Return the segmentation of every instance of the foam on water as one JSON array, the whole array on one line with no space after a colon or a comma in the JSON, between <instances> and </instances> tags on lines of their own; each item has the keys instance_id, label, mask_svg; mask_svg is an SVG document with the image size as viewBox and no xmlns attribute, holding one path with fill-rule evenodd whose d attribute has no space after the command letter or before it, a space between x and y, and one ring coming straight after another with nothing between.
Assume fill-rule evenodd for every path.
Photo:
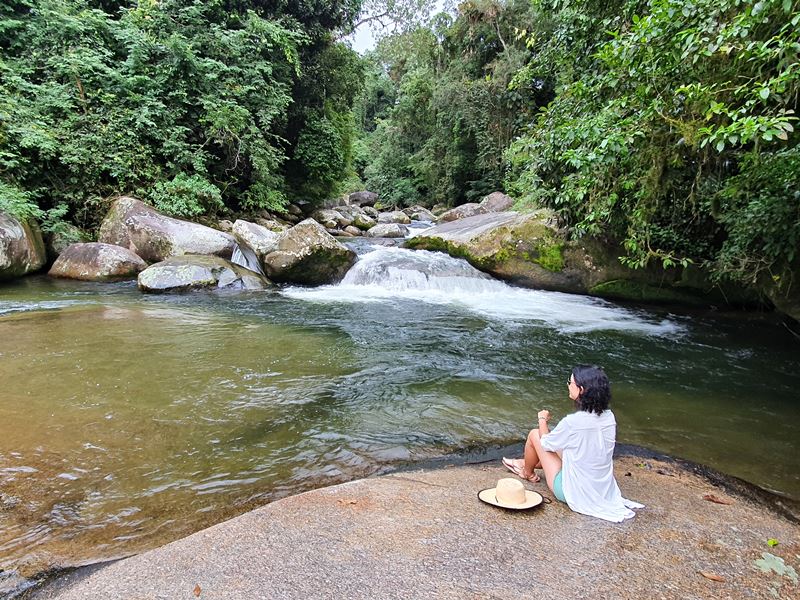
<instances>
[{"instance_id":1,"label":"foam on water","mask_svg":"<svg viewBox=\"0 0 800 600\"><path fill-rule=\"evenodd\" d=\"M78 300L62 300L60 301L24 302L6 301L0 301L0 317L17 313L35 312L39 311L56 310L79 304Z\"/></svg>"},{"instance_id":2,"label":"foam on water","mask_svg":"<svg viewBox=\"0 0 800 600\"><path fill-rule=\"evenodd\" d=\"M404 299L439 304L450 304L487 316L502 320L523 321L537 321L565 332L582 332L598 330L615 330L654 335L673 335L683 332L683 327L672 320L655 318L643 312L621 307L600 299L585 296L517 288L510 286L475 269L464 260L451 257L442 253L423 251L414 251L393 247L377 247L373 250L362 255L340 284L313 288L290 287L283 291L284 295L296 299L320 302L384 302L396 299Z\"/></svg>"}]
</instances>

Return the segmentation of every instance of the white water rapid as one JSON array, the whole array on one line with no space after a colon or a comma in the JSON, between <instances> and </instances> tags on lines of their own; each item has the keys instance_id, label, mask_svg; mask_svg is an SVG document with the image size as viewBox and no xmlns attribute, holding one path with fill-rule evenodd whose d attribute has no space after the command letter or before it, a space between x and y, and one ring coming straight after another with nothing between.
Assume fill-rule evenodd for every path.
<instances>
[{"instance_id":1,"label":"white water rapid","mask_svg":"<svg viewBox=\"0 0 800 600\"><path fill-rule=\"evenodd\" d=\"M684 328L673 320L657 318L642 311L621 307L600 299L584 296L512 287L475 269L464 260L451 257L443 253L387 247L375 247L363 254L339 284L314 288L289 287L282 294L296 299L318 302L362 303L367 302L385 302L402 299L429 303L454 305L490 318L514 321L537 321L566 333L600 330L615 330L652 335L673 335L682 332Z\"/></svg>"}]
</instances>

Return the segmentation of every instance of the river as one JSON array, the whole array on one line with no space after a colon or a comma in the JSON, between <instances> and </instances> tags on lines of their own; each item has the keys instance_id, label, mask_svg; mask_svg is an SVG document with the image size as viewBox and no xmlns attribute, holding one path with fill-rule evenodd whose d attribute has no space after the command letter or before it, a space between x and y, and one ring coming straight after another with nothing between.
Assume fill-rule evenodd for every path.
<instances>
[{"instance_id":1,"label":"river","mask_svg":"<svg viewBox=\"0 0 800 600\"><path fill-rule=\"evenodd\" d=\"M78 565L146 550L291 493L378 473L403 464L519 441L535 423L537 409L548 408L556 420L571 411L566 385L571 365L591 362L605 367L614 385L612 405L619 424L618 440L702 463L788 497L800 500L800 341L772 315L699 311L676 313L650 307L625 306L587 297L514 288L482 275L460 260L424 251L415 252L359 242L360 260L340 285L315 288L283 287L279 292L142 295L133 282L98 284L28 277L0 286L0 569L29 577L53 565Z\"/></svg>"}]
</instances>

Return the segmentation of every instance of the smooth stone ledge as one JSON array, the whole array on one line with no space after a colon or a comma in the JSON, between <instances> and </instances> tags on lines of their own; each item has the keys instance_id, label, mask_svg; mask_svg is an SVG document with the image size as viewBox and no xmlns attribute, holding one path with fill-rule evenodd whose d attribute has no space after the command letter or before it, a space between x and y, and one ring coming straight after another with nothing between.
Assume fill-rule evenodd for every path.
<instances>
[{"instance_id":1,"label":"smooth stone ledge","mask_svg":"<svg viewBox=\"0 0 800 600\"><path fill-rule=\"evenodd\" d=\"M634 519L617 525L575 513L557 501L524 513L501 510L479 502L477 492L509 474L496 462L395 473L324 488L285 498L157 549L113 563L68 575L34 594L33 598L242 599L273 598L419 598L470 599L511 598L760 598L797 597L798 587L788 576L761 572L755 564L764 551L783 558L794 570L800 570L800 526L790 513L783 516L739 484L720 486L696 469L681 462L627 455L616 458L615 469L624 496L647 504ZM716 504L702 498L708 493L733 502L729 505ZM542 483L526 485L552 499L552 495ZM721 576L722 582L707 579L699 571ZM766 544L769 539L780 540L775 548Z\"/></svg>"}]
</instances>

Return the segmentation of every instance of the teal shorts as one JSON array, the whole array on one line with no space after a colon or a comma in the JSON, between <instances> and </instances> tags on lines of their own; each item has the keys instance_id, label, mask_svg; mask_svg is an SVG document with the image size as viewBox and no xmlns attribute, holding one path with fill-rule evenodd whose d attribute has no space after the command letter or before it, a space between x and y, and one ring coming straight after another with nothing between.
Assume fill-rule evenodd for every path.
<instances>
[{"instance_id":1,"label":"teal shorts","mask_svg":"<svg viewBox=\"0 0 800 600\"><path fill-rule=\"evenodd\" d=\"M562 502L567 503L563 491L562 480L563 470L561 470L555 477L553 483L553 491L556 499Z\"/></svg>"}]
</instances>

